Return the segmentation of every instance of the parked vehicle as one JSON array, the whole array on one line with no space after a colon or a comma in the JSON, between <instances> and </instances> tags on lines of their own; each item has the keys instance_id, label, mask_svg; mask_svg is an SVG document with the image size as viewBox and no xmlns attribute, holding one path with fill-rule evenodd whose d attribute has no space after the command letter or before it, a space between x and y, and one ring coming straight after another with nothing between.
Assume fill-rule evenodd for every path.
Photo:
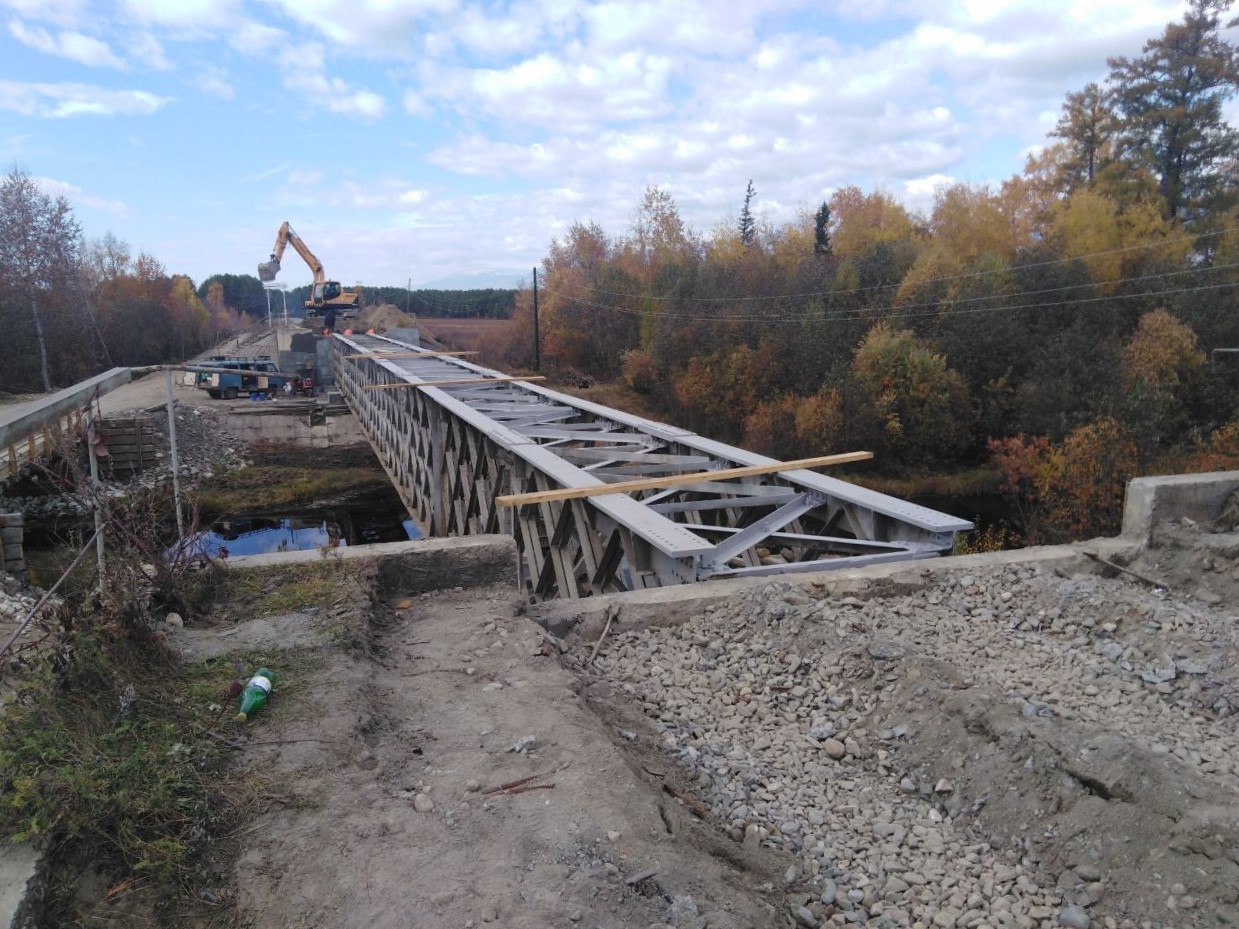
<instances>
[{"instance_id":1,"label":"parked vehicle","mask_svg":"<svg viewBox=\"0 0 1239 929\"><path fill-rule=\"evenodd\" d=\"M215 356L204 362L203 366L219 369L210 373L202 372L197 373L196 386L207 391L213 399L234 399L244 394L260 393L270 395L283 388L288 379L280 375L278 368L270 356L262 355L252 358Z\"/></svg>"}]
</instances>

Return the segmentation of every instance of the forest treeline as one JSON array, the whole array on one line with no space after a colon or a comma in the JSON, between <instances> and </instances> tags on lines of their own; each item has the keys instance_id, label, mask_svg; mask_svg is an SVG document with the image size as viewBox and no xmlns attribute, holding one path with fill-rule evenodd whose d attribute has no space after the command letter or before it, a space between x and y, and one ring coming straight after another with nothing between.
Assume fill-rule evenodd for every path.
<instances>
[{"instance_id":1,"label":"forest treeline","mask_svg":"<svg viewBox=\"0 0 1239 929\"><path fill-rule=\"evenodd\" d=\"M384 286L346 285L360 292L363 306L393 305L401 309L409 308L410 314L437 317L508 319L515 308L516 289L482 289L460 290L418 289L410 291L405 287ZM218 286L227 305L256 318L265 318L267 311L267 295L260 280L256 276L245 274L215 274L203 281L198 290L198 297L205 301L211 288ZM282 312L285 299L291 316L301 316L304 303L310 296L310 285L289 288L285 294L271 293L272 312Z\"/></svg>"},{"instance_id":2,"label":"forest treeline","mask_svg":"<svg viewBox=\"0 0 1239 929\"><path fill-rule=\"evenodd\" d=\"M1239 190L1239 138L1223 118L1223 106L1239 85L1235 47L1224 38L1226 2L1195 0L1183 20L1169 25L1134 58L1111 58L1108 80L1067 95L1057 127L1023 172L996 186L953 184L939 188L927 214L913 213L887 192L844 187L788 225L763 224L751 211L755 191L750 181L739 216L702 235L686 226L666 189L648 188L627 232L612 235L593 223L578 223L549 249L540 299L543 361L602 381L621 380L653 409L680 425L783 458L866 448L889 475L995 465L1022 518L1018 531L1029 540L1115 530L1125 481L1138 473L1239 467L1239 356L1212 350L1239 347ZM510 332L489 346L492 355L517 366L531 363L531 294L521 292Z\"/></svg>"},{"instance_id":3,"label":"forest treeline","mask_svg":"<svg viewBox=\"0 0 1239 929\"><path fill-rule=\"evenodd\" d=\"M134 255L126 244L109 234L87 242L66 198L51 195L23 170L13 167L0 181L0 311L5 338L0 339L0 392L46 391L76 382L112 366L162 363L188 358L243 327L243 318L223 300L222 290L217 287L200 300L189 277L169 273L155 257L144 253Z\"/></svg>"},{"instance_id":4,"label":"forest treeline","mask_svg":"<svg viewBox=\"0 0 1239 929\"><path fill-rule=\"evenodd\" d=\"M128 245L109 233L88 241L66 197L49 194L26 171L14 166L0 180L0 317L6 337L0 341L0 392L46 391L71 384L114 366L135 366L179 361L193 356L267 316L267 295L257 277L246 274L214 274L196 287L188 276L169 272L156 257L145 253L134 254ZM505 318L513 311L515 290L484 289L465 291L417 290L412 293L413 309L444 316ZM404 288L376 287L363 290L365 302L405 304L410 297ZM298 317L309 287L289 290L287 301ZM283 297L273 293L271 307L279 312Z\"/></svg>"}]
</instances>

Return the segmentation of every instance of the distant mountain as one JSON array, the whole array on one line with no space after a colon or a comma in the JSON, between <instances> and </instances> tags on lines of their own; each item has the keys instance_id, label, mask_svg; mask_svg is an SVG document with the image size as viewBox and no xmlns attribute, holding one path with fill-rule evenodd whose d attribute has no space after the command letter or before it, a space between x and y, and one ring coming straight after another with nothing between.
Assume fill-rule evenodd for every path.
<instances>
[{"instance_id":1,"label":"distant mountain","mask_svg":"<svg viewBox=\"0 0 1239 929\"><path fill-rule=\"evenodd\" d=\"M531 277L531 269L521 270L487 272L478 272L465 274L449 275L418 283L416 287L422 289L455 290L484 289L488 288L507 289L518 288L522 281L528 282Z\"/></svg>"}]
</instances>

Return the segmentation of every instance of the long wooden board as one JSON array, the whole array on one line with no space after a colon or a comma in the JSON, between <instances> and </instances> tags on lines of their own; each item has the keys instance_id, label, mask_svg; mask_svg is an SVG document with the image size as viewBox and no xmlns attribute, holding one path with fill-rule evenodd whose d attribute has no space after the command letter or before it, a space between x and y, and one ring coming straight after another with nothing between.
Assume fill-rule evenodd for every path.
<instances>
[{"instance_id":1,"label":"long wooden board","mask_svg":"<svg viewBox=\"0 0 1239 929\"><path fill-rule=\"evenodd\" d=\"M857 451L826 456L760 465L634 480L588 487L570 488L521 494L498 496L495 501L502 506L519 506L621 493L630 493L639 491L718 481L868 460L873 458L873 452Z\"/></svg>"},{"instance_id":2,"label":"long wooden board","mask_svg":"<svg viewBox=\"0 0 1239 929\"><path fill-rule=\"evenodd\" d=\"M531 376L527 377L513 376L474 378L442 380L432 380L417 382L404 382L370 385L366 385L365 390L375 390L407 388L434 387L511 382L541 381L547 379L543 376Z\"/></svg>"},{"instance_id":3,"label":"long wooden board","mask_svg":"<svg viewBox=\"0 0 1239 929\"><path fill-rule=\"evenodd\" d=\"M352 360L357 359L397 359L439 357L455 357L477 355L478 351L428 351L426 352L382 352L346 354L344 358Z\"/></svg>"}]
</instances>

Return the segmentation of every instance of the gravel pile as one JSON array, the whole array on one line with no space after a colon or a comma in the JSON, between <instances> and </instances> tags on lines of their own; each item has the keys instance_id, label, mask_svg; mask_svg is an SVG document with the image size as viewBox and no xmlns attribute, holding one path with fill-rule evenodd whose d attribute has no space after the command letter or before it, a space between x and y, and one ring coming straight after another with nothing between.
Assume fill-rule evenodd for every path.
<instances>
[{"instance_id":1,"label":"gravel pile","mask_svg":"<svg viewBox=\"0 0 1239 929\"><path fill-rule=\"evenodd\" d=\"M1052 803L1017 784L1035 758L991 776L983 791L968 780L984 763L971 736L929 717L930 691L980 693L1012 719L1045 729L1116 733L1232 796L1239 788L1239 743L1232 715L1239 707L1234 664L1239 638L1235 615L1219 605L1088 574L1066 578L1034 567L1009 567L968 574L938 574L912 595L869 600L822 601L780 580L674 626L613 634L595 665L659 723L667 748L683 762L715 817L740 842L786 850L796 862L786 875L790 921L803 926L962 927L1142 926L1214 924L1234 901L1186 866L1181 884L1171 863L1156 873L1119 873L1119 848L1133 837L1103 834L1112 812L1100 798L1096 835L1066 841L1049 817L1062 770L1042 771ZM992 796L994 807L1027 793L1008 829L985 828L977 813ZM1132 906L1125 894L1135 881L1146 888L1158 911Z\"/></svg>"},{"instance_id":2,"label":"gravel pile","mask_svg":"<svg viewBox=\"0 0 1239 929\"><path fill-rule=\"evenodd\" d=\"M18 578L5 572L0 571L0 621L17 621L24 617L37 601L35 597L30 595L28 585Z\"/></svg>"}]
</instances>

